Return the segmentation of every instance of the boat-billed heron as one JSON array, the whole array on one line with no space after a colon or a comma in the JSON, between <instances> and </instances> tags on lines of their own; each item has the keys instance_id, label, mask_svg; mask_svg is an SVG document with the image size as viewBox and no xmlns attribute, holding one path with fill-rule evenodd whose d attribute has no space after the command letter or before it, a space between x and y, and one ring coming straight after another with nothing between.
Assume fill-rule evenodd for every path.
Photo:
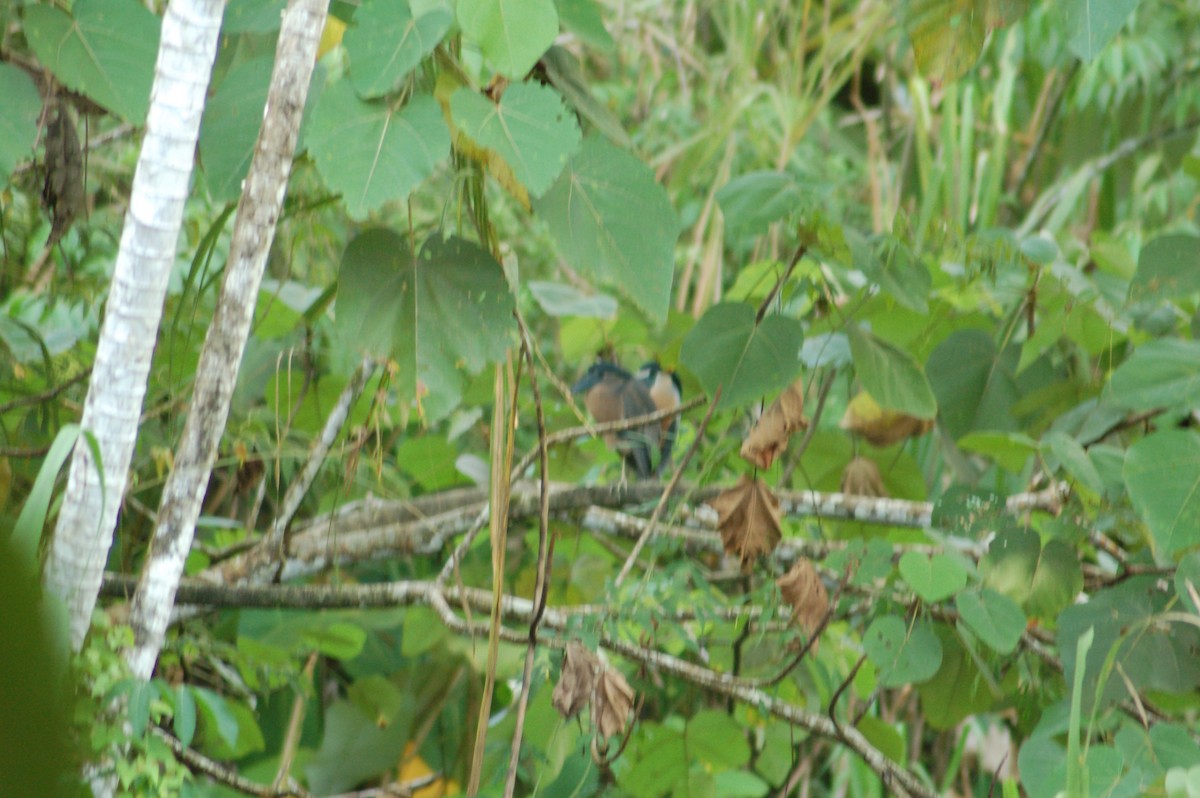
<instances>
[{"instance_id":1,"label":"boat-billed heron","mask_svg":"<svg viewBox=\"0 0 1200 798\"><path fill-rule=\"evenodd\" d=\"M664 370L657 361L649 361L640 368L636 376L647 388L657 410L675 409L682 403L682 389L680 380L674 372ZM660 459L658 463L657 473L661 474L668 468L678 427L678 416L672 416L662 420Z\"/></svg>"},{"instance_id":2,"label":"boat-billed heron","mask_svg":"<svg viewBox=\"0 0 1200 798\"><path fill-rule=\"evenodd\" d=\"M657 409L648 387L628 372L611 362L598 359L572 388L573 393L583 393L587 409L598 423L605 423L653 413ZM632 466L640 479L647 479L653 474L651 452L659 446L664 431L656 421L633 429L605 434L606 443L621 453L627 463Z\"/></svg>"}]
</instances>

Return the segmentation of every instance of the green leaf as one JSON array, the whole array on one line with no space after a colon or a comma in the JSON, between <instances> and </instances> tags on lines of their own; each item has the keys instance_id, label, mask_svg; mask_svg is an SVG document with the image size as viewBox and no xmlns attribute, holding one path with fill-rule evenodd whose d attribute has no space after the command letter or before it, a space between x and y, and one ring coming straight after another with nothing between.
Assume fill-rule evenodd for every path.
<instances>
[{"instance_id":1,"label":"green leaf","mask_svg":"<svg viewBox=\"0 0 1200 798\"><path fill-rule=\"evenodd\" d=\"M1084 62L1091 62L1116 34L1141 0L1063 0L1061 6L1069 49Z\"/></svg>"},{"instance_id":2,"label":"green leaf","mask_svg":"<svg viewBox=\"0 0 1200 798\"><path fill-rule=\"evenodd\" d=\"M1019 357L1019 349L1011 348L1002 355L998 353L990 335L982 330L956 330L931 353L926 365L926 373L936 399L942 421L953 437L958 439L975 430L1011 431L1016 425L1010 410L1019 396L1014 373Z\"/></svg>"},{"instance_id":3,"label":"green leaf","mask_svg":"<svg viewBox=\"0 0 1200 798\"><path fill-rule=\"evenodd\" d=\"M1174 581L1177 594L1182 605L1187 608L1189 612L1200 614L1200 603L1193 595L1200 596L1200 551L1193 551L1183 557L1177 567Z\"/></svg>"},{"instance_id":4,"label":"green leaf","mask_svg":"<svg viewBox=\"0 0 1200 798\"><path fill-rule=\"evenodd\" d=\"M1022 603L1022 607L1030 617L1048 620L1055 618L1064 608L1072 604L1084 587L1082 568L1075 550L1062 540L1051 540L1042 547L1031 583L1028 597Z\"/></svg>"},{"instance_id":5,"label":"green leaf","mask_svg":"<svg viewBox=\"0 0 1200 798\"><path fill-rule=\"evenodd\" d=\"M243 181L248 171L261 125L275 56L262 56L234 64L206 104L199 142L201 158L211 195L216 201L231 201L240 197Z\"/></svg>"},{"instance_id":6,"label":"green leaf","mask_svg":"<svg viewBox=\"0 0 1200 798\"><path fill-rule=\"evenodd\" d=\"M731 180L717 192L716 197L724 216L726 236L732 240L755 237L766 233L770 224L785 218L800 206L805 198L804 192L792 176L784 172L768 171L758 171L739 176Z\"/></svg>"},{"instance_id":7,"label":"green leaf","mask_svg":"<svg viewBox=\"0 0 1200 798\"><path fill-rule=\"evenodd\" d=\"M588 137L551 188L532 203L538 215L545 220L563 258L601 282L618 287L658 324L666 319L674 268L674 247L680 225L667 195L647 166L633 156L596 137Z\"/></svg>"},{"instance_id":8,"label":"green leaf","mask_svg":"<svg viewBox=\"0 0 1200 798\"><path fill-rule=\"evenodd\" d=\"M942 645L942 664L935 676L917 687L921 698L921 706L924 718L933 729L946 730L954 728L969 716L987 711L998 697L993 694L988 682L981 673L975 659L964 647L957 633L945 624L937 624L934 628Z\"/></svg>"},{"instance_id":9,"label":"green leaf","mask_svg":"<svg viewBox=\"0 0 1200 798\"><path fill-rule=\"evenodd\" d=\"M525 284L541 308L549 315L561 317L566 316L606 319L613 319L617 316L618 305L616 299L604 294L585 294L570 285L541 281L530 281Z\"/></svg>"},{"instance_id":10,"label":"green leaf","mask_svg":"<svg viewBox=\"0 0 1200 798\"><path fill-rule=\"evenodd\" d=\"M10 64L0 63L0 130L0 184L6 183L16 164L34 158L34 144L38 129L38 122L42 106L40 94L29 75L21 69Z\"/></svg>"},{"instance_id":11,"label":"green leaf","mask_svg":"<svg viewBox=\"0 0 1200 798\"><path fill-rule=\"evenodd\" d=\"M73 451L81 431L77 424L66 424L58 432L40 467L36 478L14 527L11 538L13 554L21 563L33 567L37 561L37 550L46 522L55 482L64 462ZM95 438L89 438L94 463L100 463Z\"/></svg>"},{"instance_id":12,"label":"green leaf","mask_svg":"<svg viewBox=\"0 0 1200 798\"><path fill-rule=\"evenodd\" d=\"M450 487L465 480L456 467L458 452L456 447L441 436L409 437L401 443L396 452L396 461L400 469L414 479L425 491L432 492Z\"/></svg>"},{"instance_id":13,"label":"green leaf","mask_svg":"<svg viewBox=\"0 0 1200 798\"><path fill-rule=\"evenodd\" d=\"M690 767L683 735L672 729L657 725L644 724L646 739L638 746L639 758L619 779L620 785L627 793L638 798L659 798L678 784L685 781Z\"/></svg>"},{"instance_id":14,"label":"green leaf","mask_svg":"<svg viewBox=\"0 0 1200 798\"><path fill-rule=\"evenodd\" d=\"M984 5L976 0L909 0L906 27L912 43L917 66L921 73L934 83L951 82L965 74L977 61L986 39L987 31Z\"/></svg>"},{"instance_id":15,"label":"green leaf","mask_svg":"<svg viewBox=\"0 0 1200 798\"><path fill-rule=\"evenodd\" d=\"M606 104L595 97L591 91L578 61L574 55L565 49L556 45L550 48L540 60L551 85L555 87L578 114L613 143L622 147L631 147L632 143L620 120Z\"/></svg>"},{"instance_id":16,"label":"green leaf","mask_svg":"<svg viewBox=\"0 0 1200 798\"><path fill-rule=\"evenodd\" d=\"M605 26L597 3L593 0L556 0L557 11L563 27L575 34L583 43L602 52L609 53L615 49L615 43Z\"/></svg>"},{"instance_id":17,"label":"green leaf","mask_svg":"<svg viewBox=\"0 0 1200 798\"><path fill-rule=\"evenodd\" d=\"M1051 736L1036 735L1028 737L1021 745L1018 757L1018 765L1021 776L1021 783L1030 798L1054 798L1059 795L1064 795L1067 770L1067 757L1065 749Z\"/></svg>"},{"instance_id":18,"label":"green leaf","mask_svg":"<svg viewBox=\"0 0 1200 798\"><path fill-rule=\"evenodd\" d=\"M1001 654L1009 654L1015 649L1026 626L1026 618L1017 603L1007 596L986 587L976 591L963 592L957 596L956 606L963 621L984 643Z\"/></svg>"},{"instance_id":19,"label":"green leaf","mask_svg":"<svg viewBox=\"0 0 1200 798\"><path fill-rule=\"evenodd\" d=\"M402 396L417 400L423 390L437 397L458 396L462 380L459 368L473 374L504 356L513 324L513 299L498 262L475 245L458 238L427 240L415 255L409 248L407 240L389 229L371 229L356 236L347 247L340 266L336 324L343 340L371 354L395 357L400 367L397 384Z\"/></svg>"},{"instance_id":20,"label":"green leaf","mask_svg":"<svg viewBox=\"0 0 1200 798\"><path fill-rule=\"evenodd\" d=\"M753 773L743 770L729 770L717 773L713 775L716 797L721 798L761 798L772 793L770 785L761 778Z\"/></svg>"},{"instance_id":21,"label":"green leaf","mask_svg":"<svg viewBox=\"0 0 1200 798\"><path fill-rule=\"evenodd\" d=\"M202 709L206 711L214 723L219 736L230 749L235 748L238 742L239 732L239 724L237 718L224 698L212 690L206 688L192 687L193 694Z\"/></svg>"},{"instance_id":22,"label":"green leaf","mask_svg":"<svg viewBox=\"0 0 1200 798\"><path fill-rule=\"evenodd\" d=\"M1087 452L1078 441L1065 433L1056 431L1045 436L1044 443L1067 473L1082 486L1097 494L1103 491L1104 485L1096 466L1089 457Z\"/></svg>"},{"instance_id":23,"label":"green leaf","mask_svg":"<svg viewBox=\"0 0 1200 798\"><path fill-rule=\"evenodd\" d=\"M719 770L742 767L750 760L751 751L740 724L726 712L713 710L700 710L688 722L685 734L685 742L690 758L705 763L710 769Z\"/></svg>"},{"instance_id":24,"label":"green leaf","mask_svg":"<svg viewBox=\"0 0 1200 798\"><path fill-rule=\"evenodd\" d=\"M333 659L349 660L361 654L366 638L366 631L360 626L350 623L330 623L310 627L305 629L302 636L304 644Z\"/></svg>"},{"instance_id":25,"label":"green leaf","mask_svg":"<svg viewBox=\"0 0 1200 798\"><path fill-rule=\"evenodd\" d=\"M881 684L887 687L896 687L909 683L919 683L930 679L939 669L942 658L942 649L940 641L926 622L915 622L910 634L903 619L893 616L884 616L876 619L868 629L863 639L864 649L869 659L879 670Z\"/></svg>"},{"instance_id":26,"label":"green leaf","mask_svg":"<svg viewBox=\"0 0 1200 798\"><path fill-rule=\"evenodd\" d=\"M1028 436L1020 433L977 432L966 435L958 440L959 449L983 455L990 459L1002 468L1012 473L1017 473L1023 470L1030 457L1038 451L1037 442Z\"/></svg>"},{"instance_id":27,"label":"green leaf","mask_svg":"<svg viewBox=\"0 0 1200 798\"><path fill-rule=\"evenodd\" d=\"M904 241L892 239L885 242L883 258L876 250L876 245L856 231L845 229L844 236L852 256L854 266L902 306L922 315L927 314L932 281L929 272Z\"/></svg>"},{"instance_id":28,"label":"green leaf","mask_svg":"<svg viewBox=\"0 0 1200 798\"><path fill-rule=\"evenodd\" d=\"M909 550L902 555L899 562L899 570L902 577L922 600L928 603L936 603L952 596L965 587L968 574L966 568L954 557L944 554L937 554L931 558L923 554Z\"/></svg>"},{"instance_id":29,"label":"green leaf","mask_svg":"<svg viewBox=\"0 0 1200 798\"><path fill-rule=\"evenodd\" d=\"M1068 606L1058 617L1058 648L1063 658L1064 673L1073 680L1076 667L1083 664L1083 709L1089 713L1098 697L1102 708L1128 698L1130 689L1151 689L1183 694L1200 688L1200 661L1194 653L1200 649L1200 630L1188 624L1160 622L1157 617L1174 603L1176 594L1169 584L1153 576L1139 576L1094 593L1087 603ZM1076 659L1077 641L1090 629L1094 629L1094 641L1082 664Z\"/></svg>"},{"instance_id":30,"label":"green leaf","mask_svg":"<svg viewBox=\"0 0 1200 798\"><path fill-rule=\"evenodd\" d=\"M865 331L855 324L849 324L847 330L857 375L863 387L883 408L899 411L921 419L932 419L937 413L937 401L929 384L917 361L912 355Z\"/></svg>"},{"instance_id":31,"label":"green leaf","mask_svg":"<svg viewBox=\"0 0 1200 798\"><path fill-rule=\"evenodd\" d=\"M756 328L754 309L743 303L721 303L709 309L684 339L680 355L681 362L698 377L708 394L713 396L719 387L722 391L720 407L727 408L739 407L789 385L800 371L798 356L803 334L801 322L788 316L768 315Z\"/></svg>"},{"instance_id":32,"label":"green leaf","mask_svg":"<svg viewBox=\"0 0 1200 798\"><path fill-rule=\"evenodd\" d=\"M283 12L287 4L287 0L228 0L222 21L222 34L239 34L244 33L263 34L280 30Z\"/></svg>"},{"instance_id":33,"label":"green leaf","mask_svg":"<svg viewBox=\"0 0 1200 798\"><path fill-rule=\"evenodd\" d=\"M553 43L559 29L557 13L552 0L458 0L457 18L465 36L479 45L484 56L501 74L514 79L524 78L539 58Z\"/></svg>"},{"instance_id":34,"label":"green leaf","mask_svg":"<svg viewBox=\"0 0 1200 798\"><path fill-rule=\"evenodd\" d=\"M324 735L319 749L314 753L304 768L309 788L314 794L328 795L342 792L367 779L396 766L410 733L411 725L409 720L418 710L412 703L414 694L410 694L408 712L397 712L397 722L380 727L369 717L349 701L339 700L329 705L324 718Z\"/></svg>"},{"instance_id":35,"label":"green leaf","mask_svg":"<svg viewBox=\"0 0 1200 798\"><path fill-rule=\"evenodd\" d=\"M156 690L152 683L137 679L133 684L128 699L127 717L132 737L136 739L143 735L149 722L150 704Z\"/></svg>"},{"instance_id":36,"label":"green leaf","mask_svg":"<svg viewBox=\"0 0 1200 798\"><path fill-rule=\"evenodd\" d=\"M895 762L903 764L906 758L906 750L904 737L894 726L876 717L865 715L858 721L857 728L869 742L889 759Z\"/></svg>"},{"instance_id":37,"label":"green leaf","mask_svg":"<svg viewBox=\"0 0 1200 798\"><path fill-rule=\"evenodd\" d=\"M70 88L80 92L127 121L139 125L144 121L149 105L151 84L159 46L161 21L136 0L77 0L72 7L72 17L52 5L29 5L24 11L24 32L38 59L54 73L57 79Z\"/></svg>"},{"instance_id":38,"label":"green leaf","mask_svg":"<svg viewBox=\"0 0 1200 798\"><path fill-rule=\"evenodd\" d=\"M342 192L349 214L361 219L390 201L402 201L450 155L450 137L439 106L431 96L414 97L400 111L385 103L368 103L359 99L348 81L339 81L324 91L315 110L307 141L319 171L330 189Z\"/></svg>"},{"instance_id":39,"label":"green leaf","mask_svg":"<svg viewBox=\"0 0 1200 798\"><path fill-rule=\"evenodd\" d=\"M1131 357L1119 366L1110 379L1111 401L1133 410L1148 410L1163 407L1176 407L1200 404L1200 342L1174 339L1153 340L1138 348Z\"/></svg>"},{"instance_id":40,"label":"green leaf","mask_svg":"<svg viewBox=\"0 0 1200 798\"><path fill-rule=\"evenodd\" d=\"M1177 234L1159 237L1151 241L1143 247L1139 256L1137 268L1129 289L1129 301L1138 301L1148 299L1177 299L1200 291L1200 237Z\"/></svg>"},{"instance_id":41,"label":"green leaf","mask_svg":"<svg viewBox=\"0 0 1200 798\"><path fill-rule=\"evenodd\" d=\"M1018 602L1023 602L1029 597L1033 578L1041 551L1040 539L1034 530L1022 527L1008 529L998 533L989 545L988 551L980 561L980 568L984 584L1008 596Z\"/></svg>"},{"instance_id":42,"label":"green leaf","mask_svg":"<svg viewBox=\"0 0 1200 798\"><path fill-rule=\"evenodd\" d=\"M353 23L345 32L343 41L349 60L350 78L361 97L368 99L391 93L400 87L402 81L440 42L453 23L453 17L447 8L435 6L415 19L406 0L365 0L354 16Z\"/></svg>"},{"instance_id":43,"label":"green leaf","mask_svg":"<svg viewBox=\"0 0 1200 798\"><path fill-rule=\"evenodd\" d=\"M173 726L176 736L184 746L190 746L196 729L197 713L196 705L189 686L180 684L175 690L175 704L173 722Z\"/></svg>"},{"instance_id":44,"label":"green leaf","mask_svg":"<svg viewBox=\"0 0 1200 798\"><path fill-rule=\"evenodd\" d=\"M519 83L508 87L498 105L479 93L466 88L459 89L451 96L450 107L455 124L474 142L499 154L512 169L515 176L535 198L542 196L562 171L570 157L579 150L581 134L573 114L569 113L558 93L547 87L533 83Z\"/></svg>"},{"instance_id":45,"label":"green leaf","mask_svg":"<svg viewBox=\"0 0 1200 798\"><path fill-rule=\"evenodd\" d=\"M1197 544L1200 540L1200 438L1192 431L1168 430L1150 435L1134 444L1128 451L1124 467L1124 478L1134 507L1149 526L1155 547L1164 557Z\"/></svg>"}]
</instances>

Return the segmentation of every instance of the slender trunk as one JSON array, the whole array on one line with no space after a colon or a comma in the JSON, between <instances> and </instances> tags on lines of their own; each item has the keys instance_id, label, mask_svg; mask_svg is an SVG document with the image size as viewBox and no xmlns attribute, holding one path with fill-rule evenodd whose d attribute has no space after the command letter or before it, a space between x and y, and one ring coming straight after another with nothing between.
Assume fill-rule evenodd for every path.
<instances>
[{"instance_id":1,"label":"slender trunk","mask_svg":"<svg viewBox=\"0 0 1200 798\"><path fill-rule=\"evenodd\" d=\"M131 624L135 633L135 645L126 655L135 675L148 680L160 650L208 481L225 425L262 278L287 185L320 36L325 21L327 0L291 0L283 19L264 118L236 218L222 292L200 356L191 404L172 470L163 489L154 538L132 603Z\"/></svg>"},{"instance_id":2,"label":"slender trunk","mask_svg":"<svg viewBox=\"0 0 1200 798\"><path fill-rule=\"evenodd\" d=\"M194 152L218 39L224 0L172 0L164 17L145 136L139 158L81 423L84 432L94 435L101 461L96 463L89 446L81 441L73 453L65 496L48 555L44 578L47 590L63 599L67 607L72 648L79 650L86 636L123 498L170 270L174 263L180 227L194 161Z\"/></svg>"}]
</instances>

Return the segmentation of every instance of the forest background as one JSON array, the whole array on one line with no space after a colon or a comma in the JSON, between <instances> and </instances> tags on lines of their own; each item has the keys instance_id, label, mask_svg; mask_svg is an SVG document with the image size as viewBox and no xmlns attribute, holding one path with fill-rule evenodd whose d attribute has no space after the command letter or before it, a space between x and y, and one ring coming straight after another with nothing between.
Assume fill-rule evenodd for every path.
<instances>
[{"instance_id":1,"label":"forest background","mask_svg":"<svg viewBox=\"0 0 1200 798\"><path fill-rule=\"evenodd\" d=\"M8 3L0 11L0 521L3 525L0 768L5 794L722 796L811 795L1200 796L1200 439L1195 430L1200 399L1200 2L957 0L904 1L362 0L80 0ZM569 387L598 355L635 368L656 358L684 387L674 457L659 480L633 481Z\"/></svg>"}]
</instances>

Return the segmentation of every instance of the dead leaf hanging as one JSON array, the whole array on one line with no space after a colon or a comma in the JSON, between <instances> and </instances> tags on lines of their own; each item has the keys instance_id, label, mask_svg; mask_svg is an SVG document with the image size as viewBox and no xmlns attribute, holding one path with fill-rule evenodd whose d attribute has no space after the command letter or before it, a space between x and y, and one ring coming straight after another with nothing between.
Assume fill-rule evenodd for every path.
<instances>
[{"instance_id":1,"label":"dead leaf hanging","mask_svg":"<svg viewBox=\"0 0 1200 798\"><path fill-rule=\"evenodd\" d=\"M50 249L63 237L84 208L85 200L82 151L75 126L65 105L57 100L51 100L46 112L45 151L45 179L42 195L44 203L52 218L52 229L45 248Z\"/></svg>"},{"instance_id":2,"label":"dead leaf hanging","mask_svg":"<svg viewBox=\"0 0 1200 798\"><path fill-rule=\"evenodd\" d=\"M910 415L882 408L867 392L860 392L850 402L839 424L841 428L859 436L875 447L887 447L910 437L916 437L929 431L933 425L932 419L920 419Z\"/></svg>"},{"instance_id":3,"label":"dead leaf hanging","mask_svg":"<svg viewBox=\"0 0 1200 798\"><path fill-rule=\"evenodd\" d=\"M567 645L560 678L552 694L552 705L566 718L572 718L591 702L596 686L598 673L601 667L600 658L577 641L570 641Z\"/></svg>"},{"instance_id":4,"label":"dead leaf hanging","mask_svg":"<svg viewBox=\"0 0 1200 798\"><path fill-rule=\"evenodd\" d=\"M789 571L776 582L784 599L793 609L792 619L810 636L818 629L829 610L829 600L827 591L810 559L802 558L795 563Z\"/></svg>"},{"instance_id":5,"label":"dead leaf hanging","mask_svg":"<svg viewBox=\"0 0 1200 798\"><path fill-rule=\"evenodd\" d=\"M873 460L860 456L852 459L844 469L841 481L841 492L850 495L879 498L886 498L890 495L884 485L879 467Z\"/></svg>"},{"instance_id":6,"label":"dead leaf hanging","mask_svg":"<svg viewBox=\"0 0 1200 798\"><path fill-rule=\"evenodd\" d=\"M725 551L729 554L738 556L744 565L762 555L768 554L775 549L781 539L781 517L778 500L763 482L744 475L734 487L723 492L708 503L718 514L718 525Z\"/></svg>"},{"instance_id":7,"label":"dead leaf hanging","mask_svg":"<svg viewBox=\"0 0 1200 798\"><path fill-rule=\"evenodd\" d=\"M597 682L593 704L593 722L601 740L624 732L634 700L634 692L622 674L614 668L604 668Z\"/></svg>"},{"instance_id":8,"label":"dead leaf hanging","mask_svg":"<svg viewBox=\"0 0 1200 798\"><path fill-rule=\"evenodd\" d=\"M744 442L739 454L747 461L760 468L769 468L777 456L784 450L791 434L808 426L808 421L803 414L804 397L802 380L797 379L768 408L758 420Z\"/></svg>"}]
</instances>

